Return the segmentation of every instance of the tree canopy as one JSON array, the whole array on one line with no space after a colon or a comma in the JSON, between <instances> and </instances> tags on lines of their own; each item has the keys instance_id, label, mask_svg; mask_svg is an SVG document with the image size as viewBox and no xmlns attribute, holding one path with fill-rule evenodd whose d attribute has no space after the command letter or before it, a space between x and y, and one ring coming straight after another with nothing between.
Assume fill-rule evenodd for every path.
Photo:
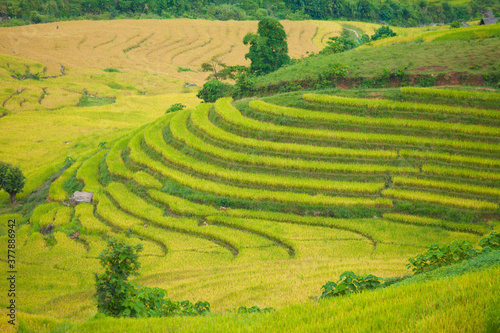
<instances>
[{"instance_id":1,"label":"tree canopy","mask_svg":"<svg viewBox=\"0 0 500 333\"><path fill-rule=\"evenodd\" d=\"M6 191L10 195L10 199L11 203L15 203L17 193L22 192L23 188L25 184L25 179L26 179L21 170L18 166L13 166L7 163L0 162L0 190L2 189Z\"/></svg>"},{"instance_id":2,"label":"tree canopy","mask_svg":"<svg viewBox=\"0 0 500 333\"><path fill-rule=\"evenodd\" d=\"M250 72L257 75L263 75L274 71L291 61L288 55L287 37L283 27L277 18L267 17L259 21L258 26L257 34L249 33L244 37L243 42L246 45L250 45L250 50L244 57L251 60Z\"/></svg>"},{"instance_id":3,"label":"tree canopy","mask_svg":"<svg viewBox=\"0 0 500 333\"><path fill-rule=\"evenodd\" d=\"M416 26L439 22L466 21L483 17L483 13L492 8L497 17L498 0L476 0L467 2L429 1L361 0L286 0L280 1L270 0L135 0L7 0L0 0L0 16L13 18L1 21L0 25L20 25L30 23L40 23L72 19L80 17L94 20L98 19L105 20L120 18L166 18L181 17L226 20L259 20L270 14L279 19L296 20L351 20L375 22L383 21L387 24L399 26Z\"/></svg>"},{"instance_id":4,"label":"tree canopy","mask_svg":"<svg viewBox=\"0 0 500 333\"><path fill-rule=\"evenodd\" d=\"M375 41L376 40L391 37L398 35L390 29L389 26L383 26L378 29L377 30L374 35L371 36L371 40Z\"/></svg>"}]
</instances>

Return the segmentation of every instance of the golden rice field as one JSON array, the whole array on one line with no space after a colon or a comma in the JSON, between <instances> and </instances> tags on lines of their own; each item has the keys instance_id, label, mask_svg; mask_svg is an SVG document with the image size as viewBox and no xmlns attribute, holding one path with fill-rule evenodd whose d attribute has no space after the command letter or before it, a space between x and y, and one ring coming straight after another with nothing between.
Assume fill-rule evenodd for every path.
<instances>
[{"instance_id":1,"label":"golden rice field","mask_svg":"<svg viewBox=\"0 0 500 333\"><path fill-rule=\"evenodd\" d=\"M261 331L266 327L281 331L308 329L346 328L349 322L362 322L355 315L362 305L364 316L377 318L351 330L434 331L454 332L466 320L465 332L483 326L497 296L498 268L480 272L481 286L474 282L475 275L381 291L381 301L374 292L332 303L316 303L322 285L348 270L387 278L408 275L407 260L424 251L427 244L466 240L476 245L481 238L500 227L500 113L498 92L443 92L438 89L376 89L349 94L338 90L305 94L301 92L235 101L226 98L209 105L196 99L196 88L182 88L185 82L203 83L207 73L199 72L201 63L217 56L229 64L245 64L242 36L256 29L256 22L212 22L197 20L138 21L72 22L0 29L0 95L6 115L0 118L0 160L20 165L28 179L21 203L52 175L62 171L49 185L46 201L25 215L12 214L4 192L0 214L0 244L7 244L7 220L14 219L22 224L16 231L17 309L19 331L158 331L182 329L186 331ZM215 315L227 314L242 306L273 307L279 311L260 317L217 316L204 318L176 318L141 321L95 320L94 273L101 270L98 257L109 237L117 237L131 244L142 243L140 276L134 279L138 284L166 288L170 299L208 300ZM284 22L292 58L314 52L346 24L371 35L373 25L351 22ZM62 204L71 194L67 187L75 183L94 194L94 203L68 207ZM12 72L59 74L63 64L66 75L54 78L18 80L11 77ZM115 98L114 103L81 107L75 106L86 92L89 96ZM185 110L164 114L174 102L187 105ZM51 224L56 228L50 236L42 235L39 230ZM61 170L67 156L76 160L68 169ZM329 317L339 306L348 310L343 315ZM0 331L16 331L2 319ZM7 280L1 279L0 290L7 290ZM7 294L1 293L0 304L7 304ZM383 325L382 316L389 318L392 326ZM465 318L453 325L450 318ZM104 72L106 68L115 68L120 72ZM70 238L78 230L78 240ZM405 305L395 308L396 300Z\"/></svg>"},{"instance_id":2,"label":"golden rice field","mask_svg":"<svg viewBox=\"0 0 500 333\"><path fill-rule=\"evenodd\" d=\"M133 80L137 89L150 92L148 81L150 75L168 76L169 80L202 84L207 74L200 71L202 63L216 57L230 65L247 65L250 61L243 59L249 48L241 43L247 32L255 32L257 28L257 21L213 21L182 19L169 20L83 21L65 22L10 28L2 28L0 39L0 54L19 56L42 64L50 74L59 74L61 64L70 69L101 70L107 68L115 68L125 73L124 78ZM288 37L289 52L291 57L300 58L310 52L316 52L326 45L327 37L341 34L341 25L335 22L307 21L282 21ZM179 72L179 66L193 71ZM131 79L125 74L136 75Z\"/></svg>"}]
</instances>

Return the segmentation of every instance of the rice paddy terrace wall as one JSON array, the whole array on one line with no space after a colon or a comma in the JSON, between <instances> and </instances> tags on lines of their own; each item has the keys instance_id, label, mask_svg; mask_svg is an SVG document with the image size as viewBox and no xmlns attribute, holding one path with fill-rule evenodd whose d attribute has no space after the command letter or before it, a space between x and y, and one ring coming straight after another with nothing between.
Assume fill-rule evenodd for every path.
<instances>
[{"instance_id":1,"label":"rice paddy terrace wall","mask_svg":"<svg viewBox=\"0 0 500 333\"><path fill-rule=\"evenodd\" d=\"M294 94L233 103L230 99L168 114L126 136L107 149L102 149L68 169L51 185L49 197L53 202L36 208L30 222L18 231L19 270L28 276L21 285L28 293L22 296L21 317L36 314L74 320L87 318L94 313L92 272L99 270L96 257L105 244L104 237L117 235L133 243L145 243L139 283L166 288L171 299L207 299L217 313L245 304L279 307L318 295L321 284L347 270L387 277L405 275L407 258L423 251L428 243L468 240L475 244L482 236L499 227L500 170L498 94L494 93L447 94L432 90L411 89L401 91L417 99L411 103L385 99L337 97L317 94ZM59 203L70 195L64 186L69 180L82 182L83 190L94 192L95 205L83 204L70 209ZM49 239L37 232L51 223L56 228ZM78 229L79 239L69 239ZM40 279L34 279L34 266Z\"/></svg>"}]
</instances>

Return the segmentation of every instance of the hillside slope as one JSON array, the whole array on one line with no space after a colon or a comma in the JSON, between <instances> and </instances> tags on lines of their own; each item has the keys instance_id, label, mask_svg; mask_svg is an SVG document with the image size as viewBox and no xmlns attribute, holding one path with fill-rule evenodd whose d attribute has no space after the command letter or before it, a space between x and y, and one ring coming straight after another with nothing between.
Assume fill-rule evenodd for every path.
<instances>
[{"instance_id":1,"label":"hillside slope","mask_svg":"<svg viewBox=\"0 0 500 333\"><path fill-rule=\"evenodd\" d=\"M348 73L345 79L364 86L377 87L376 83L367 81L362 84L362 79L377 77L382 78L390 74L394 77L400 79L405 75L425 75L432 80L425 85L435 85L431 78L439 76L441 85L460 84L481 85L486 83L491 86L497 85L500 71L500 64L498 60L498 50L500 46L500 24L489 26L478 26L456 29L447 29L436 31L426 31L415 29L394 29L399 36L379 40L369 43L342 53L309 57L295 64L287 66L267 75L257 78L255 83L256 87L262 91L266 91L268 86L279 86L271 91L279 92L280 85L286 91L286 82L294 82L312 90L320 79L320 74L324 77L330 74L335 64L340 64L348 69ZM469 82L466 78L472 78Z\"/></svg>"}]
</instances>

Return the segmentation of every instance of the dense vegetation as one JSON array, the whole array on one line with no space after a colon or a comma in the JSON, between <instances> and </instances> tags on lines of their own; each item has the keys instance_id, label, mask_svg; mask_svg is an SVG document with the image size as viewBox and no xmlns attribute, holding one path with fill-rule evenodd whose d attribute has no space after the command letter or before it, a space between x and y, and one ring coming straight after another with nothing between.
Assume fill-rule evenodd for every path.
<instances>
[{"instance_id":1,"label":"dense vegetation","mask_svg":"<svg viewBox=\"0 0 500 333\"><path fill-rule=\"evenodd\" d=\"M60 1L44 0L1 0L0 5L0 16L9 17L15 19L5 24L41 23L54 20L83 18L94 19L107 19L131 17L170 18L176 17L213 19L220 20L243 20L247 19L258 20L271 14L279 19L300 20L310 19L321 20L354 20L370 22L382 21L388 24L402 26L412 26L427 25L431 23L448 23L459 20L469 20L481 18L483 12L491 8L498 10L499 6L498 1L492 0L478 0L467 2L402 1L358 0L337 0L333 1L321 0L285 0L281 1L273 0L256 1L252 0L199 0L195 1L181 0L118 1L102 0L64 0Z\"/></svg>"}]
</instances>

